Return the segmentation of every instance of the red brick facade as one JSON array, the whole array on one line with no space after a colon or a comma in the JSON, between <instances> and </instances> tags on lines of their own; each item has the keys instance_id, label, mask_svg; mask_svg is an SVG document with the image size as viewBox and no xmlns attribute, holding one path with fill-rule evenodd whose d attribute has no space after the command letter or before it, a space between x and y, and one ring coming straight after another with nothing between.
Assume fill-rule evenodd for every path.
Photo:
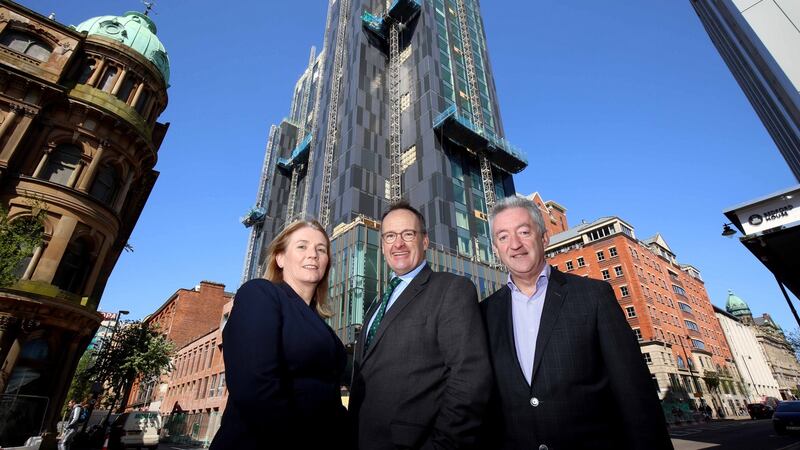
<instances>
[{"instance_id":1,"label":"red brick facade","mask_svg":"<svg viewBox=\"0 0 800 450\"><path fill-rule=\"evenodd\" d=\"M553 234L545 255L549 263L563 272L607 281L612 286L623 312L639 341L641 349L662 398L671 392L686 400L691 396L699 398L713 407L724 406L729 414L738 409L735 402L744 398L735 388L740 380L727 343L698 270L692 266L678 263L673 253L660 235L641 241L636 238L633 227L617 217L606 217L589 224L583 223L565 232ZM715 388L713 379L709 385L706 379L717 377L720 384ZM697 393L699 384L701 393Z\"/></svg>"},{"instance_id":2,"label":"red brick facade","mask_svg":"<svg viewBox=\"0 0 800 450\"><path fill-rule=\"evenodd\" d=\"M202 336L209 336L212 331L219 328L225 305L231 302L233 294L226 292L222 284L207 281L203 281L193 289L180 289L176 292L153 314L146 318L145 322L158 327L169 339L173 341L178 349L182 349ZM161 404L166 393L167 381L166 377L157 384L141 385L138 380L133 384L127 405L131 408L162 409Z\"/></svg>"}]
</instances>

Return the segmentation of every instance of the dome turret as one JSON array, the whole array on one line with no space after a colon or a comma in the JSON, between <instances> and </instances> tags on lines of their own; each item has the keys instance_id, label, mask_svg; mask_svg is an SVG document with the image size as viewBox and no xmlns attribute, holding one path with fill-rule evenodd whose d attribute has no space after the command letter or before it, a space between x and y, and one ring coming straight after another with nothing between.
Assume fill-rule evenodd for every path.
<instances>
[{"instance_id":1,"label":"dome turret","mask_svg":"<svg viewBox=\"0 0 800 450\"><path fill-rule=\"evenodd\" d=\"M734 294L732 290L729 290L728 298L726 304L726 310L731 314L737 317L741 318L745 316L753 317L751 311L745 301L739 297Z\"/></svg>"},{"instance_id":2,"label":"dome turret","mask_svg":"<svg viewBox=\"0 0 800 450\"><path fill-rule=\"evenodd\" d=\"M115 16L111 15L95 17L85 21L75 27L78 32L84 32L88 35L96 35L115 40L135 50L156 66L164 80L165 84L169 85L169 77L170 73L168 56L165 48L156 35L157 29L155 24L146 14L130 11L121 16Z\"/></svg>"}]
</instances>

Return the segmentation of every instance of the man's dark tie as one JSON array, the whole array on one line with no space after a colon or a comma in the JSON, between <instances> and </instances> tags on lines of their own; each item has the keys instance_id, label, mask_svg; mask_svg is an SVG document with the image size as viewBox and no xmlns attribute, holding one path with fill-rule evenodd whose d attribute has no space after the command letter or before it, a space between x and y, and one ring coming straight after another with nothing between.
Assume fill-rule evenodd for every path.
<instances>
[{"instance_id":1,"label":"man's dark tie","mask_svg":"<svg viewBox=\"0 0 800 450\"><path fill-rule=\"evenodd\" d=\"M401 283L401 279L397 277L393 277L390 281L381 299L381 303L374 319L368 331L365 343L365 351L367 350L375 335L386 312L388 302L395 288Z\"/></svg>"}]
</instances>

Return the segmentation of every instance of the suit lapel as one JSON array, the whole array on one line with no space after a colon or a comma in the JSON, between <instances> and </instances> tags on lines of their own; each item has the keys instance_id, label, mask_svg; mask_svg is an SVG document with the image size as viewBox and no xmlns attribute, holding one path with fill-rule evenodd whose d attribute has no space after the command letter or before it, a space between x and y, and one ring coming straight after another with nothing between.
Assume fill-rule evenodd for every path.
<instances>
[{"instance_id":1,"label":"suit lapel","mask_svg":"<svg viewBox=\"0 0 800 450\"><path fill-rule=\"evenodd\" d=\"M548 344L553 329L559 318L560 312L567 294L564 275L552 268L545 299L536 345L533 369L531 379L531 386L533 384L545 350Z\"/></svg>"},{"instance_id":2,"label":"suit lapel","mask_svg":"<svg viewBox=\"0 0 800 450\"><path fill-rule=\"evenodd\" d=\"M385 314L382 320L374 338L364 356L364 362L370 356L378 345L383 335L394 320L411 301L423 291L425 286L429 280L432 272L427 263L423 268L395 301Z\"/></svg>"}]
</instances>

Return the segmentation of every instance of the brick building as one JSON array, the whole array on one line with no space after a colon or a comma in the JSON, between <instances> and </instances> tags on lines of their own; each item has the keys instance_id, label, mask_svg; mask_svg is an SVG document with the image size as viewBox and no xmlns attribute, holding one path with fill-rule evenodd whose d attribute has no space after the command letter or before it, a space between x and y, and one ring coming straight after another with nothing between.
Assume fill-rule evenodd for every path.
<instances>
[{"instance_id":1,"label":"brick building","mask_svg":"<svg viewBox=\"0 0 800 450\"><path fill-rule=\"evenodd\" d=\"M175 367L170 375L160 410L163 415L170 415L165 424L171 442L190 442L202 444L209 444L219 427L222 414L227 401L227 390L223 357L222 332L234 302L230 299L223 308L222 314L218 319L218 327L204 335L186 344L183 348L179 349L175 359Z\"/></svg>"},{"instance_id":2,"label":"brick building","mask_svg":"<svg viewBox=\"0 0 800 450\"><path fill-rule=\"evenodd\" d=\"M643 241L636 237L634 227L619 217L606 217L553 233L567 224L564 208L554 202L542 202L537 193L531 198L544 210L546 226L551 234L546 256L548 262L561 271L607 281L613 288L621 308L638 340L660 398L665 399L665 405L675 402L686 405L708 404L716 410L722 405L728 415L736 410L734 400L744 401L745 396L740 377L704 286L699 270L691 265L680 263L660 233ZM671 406L665 406L665 412L669 413Z\"/></svg>"},{"instance_id":3,"label":"brick building","mask_svg":"<svg viewBox=\"0 0 800 450\"><path fill-rule=\"evenodd\" d=\"M203 280L199 285L192 289L180 289L167 299L158 310L146 318L145 322L160 329L169 339L175 343L176 348L182 349L202 336L206 336L214 330L220 327L220 319L223 315L224 306L231 301L233 294L225 291L223 284ZM160 410L168 385L169 380L167 375L160 380L145 382L136 379L131 389L127 404L129 409L137 409Z\"/></svg>"}]
</instances>

